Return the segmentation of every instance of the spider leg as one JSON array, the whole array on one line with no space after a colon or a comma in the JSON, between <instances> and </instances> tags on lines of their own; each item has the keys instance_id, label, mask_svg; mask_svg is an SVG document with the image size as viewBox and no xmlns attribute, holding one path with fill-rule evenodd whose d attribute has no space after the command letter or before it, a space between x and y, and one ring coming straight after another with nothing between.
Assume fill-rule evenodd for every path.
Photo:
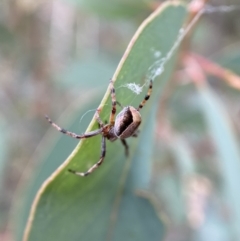
<instances>
[{"instance_id":1,"label":"spider leg","mask_svg":"<svg viewBox=\"0 0 240 241\"><path fill-rule=\"evenodd\" d=\"M90 174L102 164L104 160L106 152L106 139L103 135L102 137L101 154L99 161L95 164L86 172L78 172L71 169L67 170L70 172L76 175L84 177L89 175Z\"/></svg>"},{"instance_id":2,"label":"spider leg","mask_svg":"<svg viewBox=\"0 0 240 241\"><path fill-rule=\"evenodd\" d=\"M111 95L112 103L112 109L109 120L109 124L112 126L114 126L115 121L116 107L117 103L116 98L115 91L112 79L110 82Z\"/></svg>"},{"instance_id":3,"label":"spider leg","mask_svg":"<svg viewBox=\"0 0 240 241\"><path fill-rule=\"evenodd\" d=\"M45 116L49 123L55 128L59 131L62 132L62 133L77 139L80 139L92 137L97 135L101 133L102 131L102 129L101 128L97 130L82 134L83 135L79 135L75 133L68 131L62 128L55 123L46 115L47 116Z\"/></svg>"},{"instance_id":4,"label":"spider leg","mask_svg":"<svg viewBox=\"0 0 240 241\"><path fill-rule=\"evenodd\" d=\"M125 139L121 139L122 144L124 145L125 150L125 154L128 158L129 154L129 147Z\"/></svg>"},{"instance_id":5,"label":"spider leg","mask_svg":"<svg viewBox=\"0 0 240 241\"><path fill-rule=\"evenodd\" d=\"M137 109L138 111L143 108L143 107L147 101L150 97L152 92L152 83L153 83L151 79L150 81L149 88L147 94L144 99L140 104L138 108Z\"/></svg>"},{"instance_id":6,"label":"spider leg","mask_svg":"<svg viewBox=\"0 0 240 241\"><path fill-rule=\"evenodd\" d=\"M117 106L118 105L123 109L124 108L119 101L116 101Z\"/></svg>"},{"instance_id":7,"label":"spider leg","mask_svg":"<svg viewBox=\"0 0 240 241\"><path fill-rule=\"evenodd\" d=\"M99 127L103 127L104 125L104 124L101 119L99 114L100 114L101 109L98 108L95 114L95 118L97 121L99 125Z\"/></svg>"},{"instance_id":8,"label":"spider leg","mask_svg":"<svg viewBox=\"0 0 240 241\"><path fill-rule=\"evenodd\" d=\"M138 135L140 131L141 130L137 130L132 136L132 137L136 137L134 138L138 137Z\"/></svg>"}]
</instances>

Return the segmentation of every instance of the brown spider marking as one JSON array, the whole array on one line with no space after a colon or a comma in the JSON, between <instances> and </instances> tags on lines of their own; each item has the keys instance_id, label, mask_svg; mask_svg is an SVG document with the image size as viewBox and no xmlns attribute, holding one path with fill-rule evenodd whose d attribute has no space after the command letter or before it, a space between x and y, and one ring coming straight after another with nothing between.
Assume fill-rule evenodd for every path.
<instances>
[{"instance_id":1,"label":"brown spider marking","mask_svg":"<svg viewBox=\"0 0 240 241\"><path fill-rule=\"evenodd\" d=\"M80 172L70 169L69 168L69 172L79 176L87 176L100 166L103 162L106 154L106 138L112 142L118 139L120 139L125 149L126 157L129 153L129 147L125 139L131 137L136 137L138 133L138 128L141 123L141 118L140 111L148 100L152 92L152 79L150 82L147 94L143 100L137 108L130 106L123 107L116 99L115 91L112 79L110 82L110 87L112 104L112 108L111 113L109 119L109 123L105 124L102 121L100 117L101 108L98 108L95 114L95 118L99 125L99 129L86 133L80 135L66 130L55 124L47 115L46 118L51 125L59 131L74 138L79 139L83 139L92 137L100 134L102 135L101 148L101 155L99 161L91 167L88 171L84 172ZM116 105L118 105L123 109L119 113L115 119L116 109Z\"/></svg>"}]
</instances>

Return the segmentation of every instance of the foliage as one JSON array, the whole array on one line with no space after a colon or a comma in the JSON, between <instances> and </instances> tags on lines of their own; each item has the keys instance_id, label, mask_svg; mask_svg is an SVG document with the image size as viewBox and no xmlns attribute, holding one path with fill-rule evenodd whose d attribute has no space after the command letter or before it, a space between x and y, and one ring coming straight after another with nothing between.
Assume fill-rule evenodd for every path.
<instances>
[{"instance_id":1,"label":"foliage","mask_svg":"<svg viewBox=\"0 0 240 241\"><path fill-rule=\"evenodd\" d=\"M228 1L232 8L216 7L202 15L198 25L191 25L203 6L208 1L198 0L199 5L168 2L158 7L159 1L101 1L65 0L30 2L16 0L11 3L6 1L1 6L0 35L1 101L2 113L0 121L1 135L0 188L1 192L0 207L0 239L6 241L21 240L25 231L25 240L175 240L174 235L185 240L201 241L208 240L239 240L240 215L238 187L240 170L239 137L239 82L239 29L237 23L239 9L238 2ZM59 133L43 119L46 113L61 126L79 133L99 128L92 118L99 103L102 109L101 118L108 121L111 105L108 87L109 79L114 76L117 99L123 105L137 106L144 97L149 77L154 79L153 94L141 112L143 120L138 138L129 139L130 157L126 158L120 142L107 143L107 155L104 164L87 178L76 177L68 172L68 168L84 171L99 159L101 136L81 141L74 150L77 141ZM130 82L143 87L139 95L127 87ZM131 41L116 71L116 67L137 27L141 26ZM190 26L197 31L180 36ZM141 24L150 12L154 13ZM180 55L176 55L179 46L181 51ZM61 114L61 119L53 117Z\"/></svg>"}]
</instances>

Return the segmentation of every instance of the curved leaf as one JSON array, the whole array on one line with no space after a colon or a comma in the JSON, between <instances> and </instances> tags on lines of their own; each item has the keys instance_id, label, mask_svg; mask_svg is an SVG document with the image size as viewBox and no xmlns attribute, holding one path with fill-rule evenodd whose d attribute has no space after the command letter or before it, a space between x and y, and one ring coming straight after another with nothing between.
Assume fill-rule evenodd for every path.
<instances>
[{"instance_id":1,"label":"curved leaf","mask_svg":"<svg viewBox=\"0 0 240 241\"><path fill-rule=\"evenodd\" d=\"M231 222L229 222L235 236L236 237L240 237L240 232L239 228L240 222L240 205L239 207L240 199L239 189L240 177L239 175L240 171L240 155L238 143L236 135L230 119L220 100L217 97L213 91L206 84L198 88L200 99L202 103L202 109L205 116L207 125L216 149L216 154L221 171L223 180L223 187L225 194L226 199L231 210Z\"/></svg>"},{"instance_id":2,"label":"curved leaf","mask_svg":"<svg viewBox=\"0 0 240 241\"><path fill-rule=\"evenodd\" d=\"M24 240L107 240L144 240L151 235L151 240L159 240L163 234L162 229L162 224L148 201L138 198L133 194L136 188L146 188L150 177L152 138L154 127L154 118L156 109L154 104L161 93L164 85L169 79L174 66L174 56L169 56L179 36L187 14L185 5L175 2L164 4L159 8L142 24L130 43L122 59L114 76L117 99L123 106L128 105L138 106L145 94L137 95L125 86L135 82L139 85L143 84L146 77L155 80L152 96L141 112L144 129L139 139L129 140L130 152L130 158L126 158L120 142L107 143L107 155L104 164L87 178L80 178L69 173L66 169L85 171L99 159L101 137L99 136L88 139L82 140L66 161L56 171L53 175L44 182L37 195L32 206L25 232ZM102 120L108 120L111 109L111 103L108 90L100 104ZM90 131L98 128L94 119L86 131ZM164 68L161 78L156 78ZM144 85L143 93L147 91L147 86ZM162 63L167 60L166 65Z\"/></svg>"},{"instance_id":3,"label":"curved leaf","mask_svg":"<svg viewBox=\"0 0 240 241\"><path fill-rule=\"evenodd\" d=\"M149 11L149 7L153 1L149 0L116 0L112 1L106 0L64 0L66 1L92 12L105 18L111 18L116 19L117 17L126 18L131 18L138 17L144 14L148 11Z\"/></svg>"}]
</instances>

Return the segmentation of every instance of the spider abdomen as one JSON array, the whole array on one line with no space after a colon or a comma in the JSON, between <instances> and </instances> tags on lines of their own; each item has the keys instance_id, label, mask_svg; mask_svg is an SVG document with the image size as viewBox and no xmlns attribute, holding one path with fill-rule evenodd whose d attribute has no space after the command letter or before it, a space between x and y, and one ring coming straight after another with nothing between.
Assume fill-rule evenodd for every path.
<instances>
[{"instance_id":1,"label":"spider abdomen","mask_svg":"<svg viewBox=\"0 0 240 241\"><path fill-rule=\"evenodd\" d=\"M114 128L115 135L119 137L117 138L123 139L127 138L133 135L136 131L141 123L141 116L138 110L131 106L126 106L128 107L124 107L122 111L116 116Z\"/></svg>"}]
</instances>

